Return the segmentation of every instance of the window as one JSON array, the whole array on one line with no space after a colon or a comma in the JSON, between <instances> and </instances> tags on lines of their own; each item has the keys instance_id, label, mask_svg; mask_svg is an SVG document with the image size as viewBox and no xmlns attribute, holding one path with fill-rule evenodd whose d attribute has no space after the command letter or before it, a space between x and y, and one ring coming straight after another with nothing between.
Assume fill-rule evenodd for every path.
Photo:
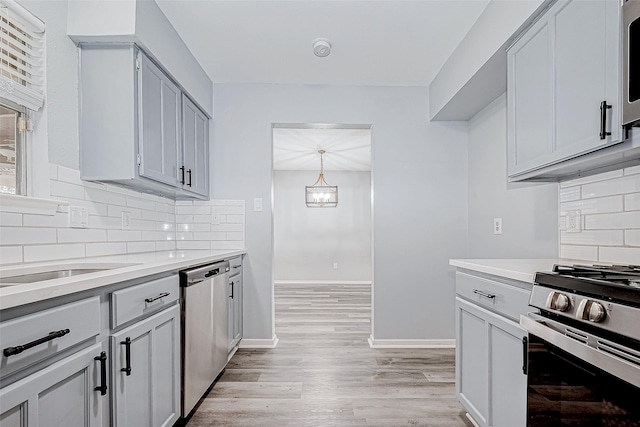
<instances>
[{"instance_id":1,"label":"window","mask_svg":"<svg viewBox=\"0 0 640 427\"><path fill-rule=\"evenodd\" d=\"M43 64L44 24L37 18L13 0L0 0L0 193L11 194L26 194L26 144L27 116L28 110L37 111L44 103L44 68Z\"/></svg>"},{"instance_id":2,"label":"window","mask_svg":"<svg viewBox=\"0 0 640 427\"><path fill-rule=\"evenodd\" d=\"M5 103L0 102L0 192L11 194L24 194L26 185L26 166L23 140L25 123L24 117L24 109L17 106L8 106L5 100Z\"/></svg>"}]
</instances>

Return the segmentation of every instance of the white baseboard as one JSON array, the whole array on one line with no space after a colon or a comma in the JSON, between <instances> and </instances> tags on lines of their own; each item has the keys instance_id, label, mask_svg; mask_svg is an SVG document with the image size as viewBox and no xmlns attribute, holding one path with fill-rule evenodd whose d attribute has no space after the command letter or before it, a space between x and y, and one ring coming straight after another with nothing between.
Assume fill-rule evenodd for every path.
<instances>
[{"instance_id":1,"label":"white baseboard","mask_svg":"<svg viewBox=\"0 0 640 427\"><path fill-rule=\"evenodd\" d=\"M471 416L469 413L464 414L466 415L466 416L469 420L475 427L479 427L479 426L476 422Z\"/></svg>"},{"instance_id":2,"label":"white baseboard","mask_svg":"<svg viewBox=\"0 0 640 427\"><path fill-rule=\"evenodd\" d=\"M434 348L432 349L441 348L455 348L455 339L407 339L403 340L399 339L375 339L371 335L368 340L370 347L375 349L390 348Z\"/></svg>"},{"instance_id":3,"label":"white baseboard","mask_svg":"<svg viewBox=\"0 0 640 427\"><path fill-rule=\"evenodd\" d=\"M273 284L284 285L303 285L307 284L310 285L325 284L336 285L371 285L372 281L361 281L339 280L275 280Z\"/></svg>"},{"instance_id":4,"label":"white baseboard","mask_svg":"<svg viewBox=\"0 0 640 427\"><path fill-rule=\"evenodd\" d=\"M243 339L239 342L238 347L241 348L275 348L277 345L279 340L275 334L271 339Z\"/></svg>"}]
</instances>

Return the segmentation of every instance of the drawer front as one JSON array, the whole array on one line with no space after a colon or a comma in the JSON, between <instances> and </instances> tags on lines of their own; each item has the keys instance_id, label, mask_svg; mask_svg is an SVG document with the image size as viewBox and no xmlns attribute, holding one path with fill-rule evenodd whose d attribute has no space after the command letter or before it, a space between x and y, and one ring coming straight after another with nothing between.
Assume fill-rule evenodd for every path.
<instances>
[{"instance_id":1,"label":"drawer front","mask_svg":"<svg viewBox=\"0 0 640 427\"><path fill-rule=\"evenodd\" d=\"M456 293L466 299L512 319L518 321L520 314L527 314L530 291L487 279L470 275L465 273L456 272Z\"/></svg>"},{"instance_id":2,"label":"drawer front","mask_svg":"<svg viewBox=\"0 0 640 427\"><path fill-rule=\"evenodd\" d=\"M242 255L237 257L229 260L230 266L230 276L234 276L242 273Z\"/></svg>"},{"instance_id":3,"label":"drawer front","mask_svg":"<svg viewBox=\"0 0 640 427\"><path fill-rule=\"evenodd\" d=\"M71 347L100 334L100 302L98 296L37 312L0 323L0 334L2 351L0 369L0 377L4 378L11 374L48 358L63 350ZM11 347L24 346L32 342L36 345L17 354L6 356L5 352L11 353ZM49 335L54 332L59 334Z\"/></svg>"},{"instance_id":4,"label":"drawer front","mask_svg":"<svg viewBox=\"0 0 640 427\"><path fill-rule=\"evenodd\" d=\"M111 294L111 325L112 329L116 328L134 319L145 316L158 311L175 303L179 298L179 277L178 274L116 291Z\"/></svg>"}]
</instances>

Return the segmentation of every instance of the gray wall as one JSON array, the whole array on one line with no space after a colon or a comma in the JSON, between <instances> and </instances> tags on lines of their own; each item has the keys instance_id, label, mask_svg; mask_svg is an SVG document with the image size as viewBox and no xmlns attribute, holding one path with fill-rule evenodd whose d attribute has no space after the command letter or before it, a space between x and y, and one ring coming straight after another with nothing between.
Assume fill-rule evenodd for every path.
<instances>
[{"instance_id":1,"label":"gray wall","mask_svg":"<svg viewBox=\"0 0 640 427\"><path fill-rule=\"evenodd\" d=\"M371 256L371 173L350 171L325 171L329 184L338 186L339 204L334 208L308 208L305 203L304 188L314 183L318 175L318 171L274 171L274 280L297 280L370 281L372 273ZM333 269L333 262L338 262L338 269Z\"/></svg>"},{"instance_id":2,"label":"gray wall","mask_svg":"<svg viewBox=\"0 0 640 427\"><path fill-rule=\"evenodd\" d=\"M504 93L469 121L469 158L468 169L469 191L469 231L468 258L554 258L558 256L558 185L554 183L508 184L506 177L506 97ZM493 220L496 216L503 218L503 235L493 235Z\"/></svg>"},{"instance_id":3,"label":"gray wall","mask_svg":"<svg viewBox=\"0 0 640 427\"><path fill-rule=\"evenodd\" d=\"M213 198L247 199L246 242L248 253L245 274L245 338L270 339L274 330L273 293L273 242L272 213L270 208L272 177L272 123L332 123L372 125L373 185L374 297L373 333L375 339L441 339L454 337L454 272L447 260L466 256L467 186L467 123L428 123L428 87L394 87L215 84L215 109L212 179ZM266 210L255 213L251 208L255 197L264 198Z\"/></svg>"}]
</instances>

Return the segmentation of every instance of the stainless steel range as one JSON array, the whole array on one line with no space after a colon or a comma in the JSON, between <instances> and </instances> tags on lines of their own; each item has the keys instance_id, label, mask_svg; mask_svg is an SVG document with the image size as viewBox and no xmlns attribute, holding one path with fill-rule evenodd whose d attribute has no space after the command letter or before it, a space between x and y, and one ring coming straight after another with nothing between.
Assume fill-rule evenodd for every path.
<instances>
[{"instance_id":1,"label":"stainless steel range","mask_svg":"<svg viewBox=\"0 0 640 427\"><path fill-rule=\"evenodd\" d=\"M640 266L571 266L555 265L553 272L536 274L529 304L538 311L521 317L520 323L530 334L523 344L525 360L523 368L528 375L527 426L587 426L591 427L616 426L640 427Z\"/></svg>"}]
</instances>

